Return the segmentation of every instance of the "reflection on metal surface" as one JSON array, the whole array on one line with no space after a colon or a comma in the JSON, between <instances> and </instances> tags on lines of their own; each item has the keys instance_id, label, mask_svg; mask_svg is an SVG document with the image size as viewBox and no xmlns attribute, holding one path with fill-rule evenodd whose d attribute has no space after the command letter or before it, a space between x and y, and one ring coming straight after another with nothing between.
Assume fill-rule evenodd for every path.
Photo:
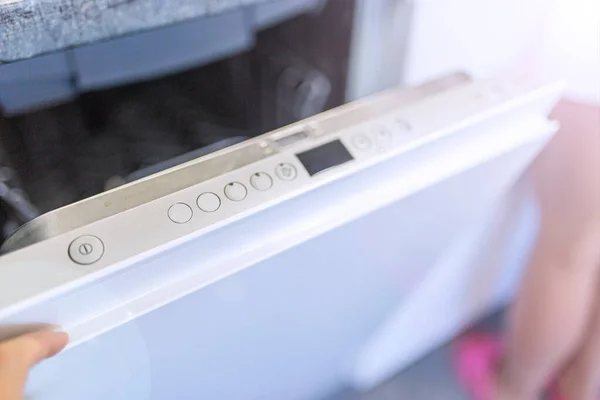
<instances>
[{"instance_id":1,"label":"reflection on metal surface","mask_svg":"<svg viewBox=\"0 0 600 400\"><path fill-rule=\"evenodd\" d=\"M27 223L20 228L10 237L6 241L2 247L2 251L12 251L40 241L66 232L125 211L180 190L239 168L264 158L269 154L276 154L270 147L268 152L256 143L243 143L232 147L175 167L165 171L83 200L45 214L38 218Z\"/></svg>"},{"instance_id":2,"label":"reflection on metal surface","mask_svg":"<svg viewBox=\"0 0 600 400\"><path fill-rule=\"evenodd\" d=\"M278 153L280 148L278 140L304 132L297 140L310 140L314 137L336 132L392 112L403 106L414 103L451 88L467 83L471 79L464 74L459 73L450 75L417 87L390 91L366 102L360 101L337 108L253 139L240 143L120 187L58 209L43 215L25 224L4 243L2 251L12 251L58 235L109 217L250 164Z\"/></svg>"}]
</instances>

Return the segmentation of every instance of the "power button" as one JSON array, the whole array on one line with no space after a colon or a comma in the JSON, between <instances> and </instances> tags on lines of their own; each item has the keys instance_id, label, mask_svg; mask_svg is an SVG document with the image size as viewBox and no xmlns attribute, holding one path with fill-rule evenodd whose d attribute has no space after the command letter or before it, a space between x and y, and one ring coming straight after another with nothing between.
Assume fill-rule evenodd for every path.
<instances>
[{"instance_id":1,"label":"power button","mask_svg":"<svg viewBox=\"0 0 600 400\"><path fill-rule=\"evenodd\" d=\"M82 265L89 265L98 261L102 256L104 252L104 243L98 238L91 235L85 235L77 238L69 245L68 252L70 258L76 263Z\"/></svg>"}]
</instances>

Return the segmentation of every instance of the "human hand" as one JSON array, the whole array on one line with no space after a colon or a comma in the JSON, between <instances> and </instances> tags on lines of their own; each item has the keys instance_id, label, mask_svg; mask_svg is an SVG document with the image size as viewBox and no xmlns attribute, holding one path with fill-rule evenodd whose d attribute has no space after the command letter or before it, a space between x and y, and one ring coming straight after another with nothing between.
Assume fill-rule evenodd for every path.
<instances>
[{"instance_id":1,"label":"human hand","mask_svg":"<svg viewBox=\"0 0 600 400\"><path fill-rule=\"evenodd\" d=\"M55 332L51 330L42 330L37 332L24 335L4 342L0 342L0 399L5 400L22 400L24 393L24 389L28 374L30 369L41 361L57 354L65 347L68 342L68 334L61 332Z\"/></svg>"}]
</instances>

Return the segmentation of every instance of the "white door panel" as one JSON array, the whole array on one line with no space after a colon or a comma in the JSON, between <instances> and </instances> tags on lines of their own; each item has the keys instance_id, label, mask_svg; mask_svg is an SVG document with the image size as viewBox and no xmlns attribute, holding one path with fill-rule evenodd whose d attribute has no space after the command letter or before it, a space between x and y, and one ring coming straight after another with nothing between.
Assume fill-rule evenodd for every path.
<instances>
[{"instance_id":1,"label":"white door panel","mask_svg":"<svg viewBox=\"0 0 600 400\"><path fill-rule=\"evenodd\" d=\"M518 274L521 262L497 254L526 254L527 235L517 244L507 241L518 228L523 209L518 202L506 212L508 225L497 225L492 217L507 204L504 197L557 127L545 117L560 92L561 85L540 85L510 77L478 82L458 81L437 91L423 86L409 101L396 91L343 107L129 185L53 212L48 236L0 258L0 337L11 337L16 329L42 323L60 324L70 333L73 342L65 352L34 369L27 390L33 398L42 400L283 399L298 400L321 396L340 385L371 386L450 337L472 319L499 305L513 289L512 277ZM173 223L167 215L171 205L184 203L194 207L198 195L209 192L221 195L221 208L209 214L193 207L193 217L186 223ZM99 260L81 265L67 251L83 235L95 235L105 245ZM274 185L268 191L253 189L248 180L258 172L272 173ZM244 200L226 198L228 182L248 183ZM84 210L79 227L53 221L71 210ZM331 146L347 150L307 162ZM151 185L161 196L139 189ZM110 215L109 206L120 210Z\"/></svg>"}]
</instances>

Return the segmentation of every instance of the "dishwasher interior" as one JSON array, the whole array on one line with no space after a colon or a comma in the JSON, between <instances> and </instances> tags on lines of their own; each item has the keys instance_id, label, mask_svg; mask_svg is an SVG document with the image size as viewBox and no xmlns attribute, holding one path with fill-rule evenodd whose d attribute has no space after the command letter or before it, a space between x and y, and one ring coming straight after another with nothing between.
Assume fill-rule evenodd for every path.
<instances>
[{"instance_id":1,"label":"dishwasher interior","mask_svg":"<svg viewBox=\"0 0 600 400\"><path fill-rule=\"evenodd\" d=\"M10 99L12 81L7 84L20 62L6 64L4 69L0 68L0 100L6 100L0 112L0 221L2 239L6 238L22 224L41 214L254 136L305 118L344 103L353 29L353 2L342 0L300 2L282 0L264 3L273 10L254 17L262 22L242 44L223 52L219 50L190 66L185 64L146 76L90 83L89 73L78 72L69 77L84 89L65 101L40 101L36 104L16 104ZM23 83L17 79L21 94L28 90L32 79Z\"/></svg>"}]
</instances>

